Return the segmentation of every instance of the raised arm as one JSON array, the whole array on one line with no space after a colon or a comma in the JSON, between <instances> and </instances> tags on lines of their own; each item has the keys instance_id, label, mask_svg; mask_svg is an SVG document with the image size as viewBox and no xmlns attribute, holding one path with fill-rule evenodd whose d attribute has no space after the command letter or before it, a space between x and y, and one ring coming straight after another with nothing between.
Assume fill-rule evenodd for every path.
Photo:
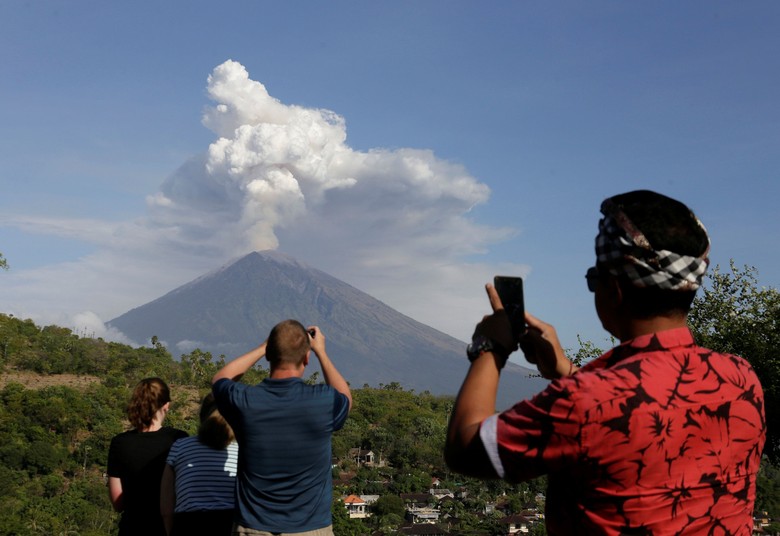
<instances>
[{"instance_id":1,"label":"raised arm","mask_svg":"<svg viewBox=\"0 0 780 536\"><path fill-rule=\"evenodd\" d=\"M267 341L254 349L236 358L229 362L212 377L212 385L221 379L226 378L236 381L262 358L266 352Z\"/></svg>"},{"instance_id":2,"label":"raised arm","mask_svg":"<svg viewBox=\"0 0 780 536\"><path fill-rule=\"evenodd\" d=\"M494 314L484 318L476 328L473 341L476 343L481 338L488 339L495 349L475 352L471 365L458 394L450 420L444 453L446 462L451 469L462 474L484 478L496 478L497 476L488 458L479 436L479 431L481 423L496 412L495 408L500 372L510 352L516 349L509 322L497 293L492 285L488 284L486 288Z\"/></svg>"},{"instance_id":3,"label":"raised arm","mask_svg":"<svg viewBox=\"0 0 780 536\"><path fill-rule=\"evenodd\" d=\"M309 326L310 336L311 348L318 360L326 383L347 397L348 398L350 411L352 406L352 400L351 391L347 382L339 372L328 356L325 349L325 336L317 326ZM314 333L313 337L310 332Z\"/></svg>"}]
</instances>

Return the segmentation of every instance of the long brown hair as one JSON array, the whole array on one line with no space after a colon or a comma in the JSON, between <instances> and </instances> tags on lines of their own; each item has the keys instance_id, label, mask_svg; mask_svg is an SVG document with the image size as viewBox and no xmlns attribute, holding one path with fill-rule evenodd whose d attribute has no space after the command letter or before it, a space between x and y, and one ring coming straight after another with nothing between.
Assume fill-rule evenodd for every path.
<instances>
[{"instance_id":1,"label":"long brown hair","mask_svg":"<svg viewBox=\"0 0 780 536\"><path fill-rule=\"evenodd\" d=\"M219 411L213 393L208 393L204 398L201 405L200 416L200 424L198 432L198 438L200 442L214 449L224 449L233 441L235 437L232 429Z\"/></svg>"},{"instance_id":2,"label":"long brown hair","mask_svg":"<svg viewBox=\"0 0 780 536\"><path fill-rule=\"evenodd\" d=\"M162 379L155 377L142 379L134 389L131 399L127 407L127 415L130 422L136 429L140 431L151 426L155 416L159 409L171 400L169 387Z\"/></svg>"}]
</instances>

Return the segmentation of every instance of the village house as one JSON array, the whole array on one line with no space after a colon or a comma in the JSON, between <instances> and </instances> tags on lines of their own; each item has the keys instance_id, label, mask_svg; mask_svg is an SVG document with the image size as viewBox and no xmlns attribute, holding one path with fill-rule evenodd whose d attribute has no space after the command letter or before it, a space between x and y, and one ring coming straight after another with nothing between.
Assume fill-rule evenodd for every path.
<instances>
[{"instance_id":1,"label":"village house","mask_svg":"<svg viewBox=\"0 0 780 536\"><path fill-rule=\"evenodd\" d=\"M429 493L401 493L400 496L407 508L413 507L414 508L423 508L428 507L436 502L434 497Z\"/></svg>"},{"instance_id":2,"label":"village house","mask_svg":"<svg viewBox=\"0 0 780 536\"><path fill-rule=\"evenodd\" d=\"M406 509L406 519L414 524L429 524L438 522L440 515L440 509L434 506L437 502L434 496L429 493L404 493L399 495L404 502Z\"/></svg>"},{"instance_id":3,"label":"village house","mask_svg":"<svg viewBox=\"0 0 780 536\"><path fill-rule=\"evenodd\" d=\"M499 520L500 524L507 526L507 530L506 535L509 536L520 534L528 534L530 530L530 521L525 517L519 514L515 514L503 518Z\"/></svg>"},{"instance_id":4,"label":"village house","mask_svg":"<svg viewBox=\"0 0 780 536\"><path fill-rule=\"evenodd\" d=\"M406 511L406 518L414 524L429 524L438 523L440 516L440 511L438 508L430 507L424 507L420 508L416 507L408 507Z\"/></svg>"},{"instance_id":5,"label":"village house","mask_svg":"<svg viewBox=\"0 0 780 536\"><path fill-rule=\"evenodd\" d=\"M350 495L343 499L350 518L355 518L360 519L370 517L370 515L367 509L367 502L360 497L355 495Z\"/></svg>"},{"instance_id":6,"label":"village house","mask_svg":"<svg viewBox=\"0 0 780 536\"><path fill-rule=\"evenodd\" d=\"M370 450L355 448L349 449L349 456L352 461L359 465L369 465L367 466L375 465L375 456L374 451Z\"/></svg>"},{"instance_id":7,"label":"village house","mask_svg":"<svg viewBox=\"0 0 780 536\"><path fill-rule=\"evenodd\" d=\"M433 488L428 491L437 501L441 501L445 498L454 498L455 494L451 491L447 489L439 489Z\"/></svg>"}]
</instances>

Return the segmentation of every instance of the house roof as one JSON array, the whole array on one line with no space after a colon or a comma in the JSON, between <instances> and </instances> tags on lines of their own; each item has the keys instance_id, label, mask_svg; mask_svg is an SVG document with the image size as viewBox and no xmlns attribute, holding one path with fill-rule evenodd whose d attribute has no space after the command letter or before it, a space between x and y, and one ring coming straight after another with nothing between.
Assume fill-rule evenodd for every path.
<instances>
[{"instance_id":1,"label":"house roof","mask_svg":"<svg viewBox=\"0 0 780 536\"><path fill-rule=\"evenodd\" d=\"M353 494L346 497L344 500L345 505L348 504L366 504L366 502L361 498Z\"/></svg>"},{"instance_id":2,"label":"house roof","mask_svg":"<svg viewBox=\"0 0 780 536\"><path fill-rule=\"evenodd\" d=\"M435 498L431 494L427 493L401 493L400 496L404 501L427 502L432 500Z\"/></svg>"},{"instance_id":3,"label":"house roof","mask_svg":"<svg viewBox=\"0 0 780 536\"><path fill-rule=\"evenodd\" d=\"M514 514L500 519L498 523L507 524L511 524L528 523L529 519L524 516L518 514Z\"/></svg>"}]
</instances>

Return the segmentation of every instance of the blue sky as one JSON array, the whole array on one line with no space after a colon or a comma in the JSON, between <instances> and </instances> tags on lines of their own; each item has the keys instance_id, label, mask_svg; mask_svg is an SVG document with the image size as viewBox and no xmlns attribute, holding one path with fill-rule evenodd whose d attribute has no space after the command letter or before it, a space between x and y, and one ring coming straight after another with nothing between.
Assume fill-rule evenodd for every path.
<instances>
[{"instance_id":1,"label":"blue sky","mask_svg":"<svg viewBox=\"0 0 780 536\"><path fill-rule=\"evenodd\" d=\"M482 285L498 273L525 275L527 310L556 326L565 347L576 348L578 335L605 348L609 343L597 320L583 276L592 259L601 199L633 189L654 189L688 203L711 231L713 265L755 265L760 284L777 287L780 280L779 230L780 108L777 97L780 80L780 4L773 2L417 2L300 1L40 2L8 0L0 4L0 248L12 269L0 275L0 311L122 340L120 334L105 331L104 323L254 249L276 248L348 282L414 318L466 341L488 306Z\"/></svg>"}]
</instances>

